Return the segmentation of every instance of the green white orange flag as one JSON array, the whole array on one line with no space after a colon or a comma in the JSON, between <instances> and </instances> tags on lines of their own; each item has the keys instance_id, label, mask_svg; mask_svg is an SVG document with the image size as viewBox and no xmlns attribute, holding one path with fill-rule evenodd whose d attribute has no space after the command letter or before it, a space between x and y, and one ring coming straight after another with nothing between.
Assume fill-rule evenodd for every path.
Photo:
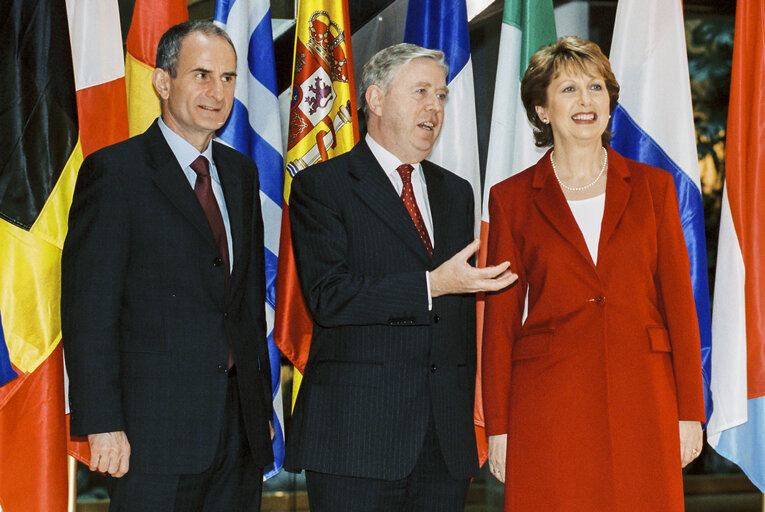
<instances>
[{"instance_id":1,"label":"green white orange flag","mask_svg":"<svg viewBox=\"0 0 765 512\"><path fill-rule=\"evenodd\" d=\"M358 140L358 127L349 20L347 0L301 0L298 5L293 66L293 76L284 188L284 199L277 279L274 339L282 352L297 369L293 378L293 403L298 390L309 352L312 329L312 323L300 292L293 253L288 208L292 180L295 175L309 166L349 151Z\"/></svg>"},{"instance_id":2,"label":"green white orange flag","mask_svg":"<svg viewBox=\"0 0 765 512\"><path fill-rule=\"evenodd\" d=\"M544 153L534 146L533 134L520 98L520 83L532 55L542 46L553 43L556 39L556 32L552 0L506 0L504 7L490 135L484 188L480 238L482 243L479 255L479 266L486 266L486 247L489 225L488 202L489 192L492 186L534 164ZM484 302L479 296L477 309L478 372L476 378L476 396L474 416L479 453L482 465L487 457L487 442L485 434L480 369Z\"/></svg>"},{"instance_id":3,"label":"green white orange flag","mask_svg":"<svg viewBox=\"0 0 765 512\"><path fill-rule=\"evenodd\" d=\"M0 123L7 129L0 155L3 164L0 174L0 313L4 342L14 375L0 383L0 507L7 512L38 510L66 510L68 492L67 479L64 375L60 326L60 259L75 180L84 155L103 145L125 138L127 133L119 19L116 0L95 3L81 0L27 2L16 0L11 2L0 35L0 68L8 79L0 92Z\"/></svg>"},{"instance_id":4,"label":"green white orange flag","mask_svg":"<svg viewBox=\"0 0 765 512\"><path fill-rule=\"evenodd\" d=\"M163 33L173 25L188 20L187 0L136 0L131 23L126 42L125 74L126 78L128 105L129 135L133 136L144 132L160 114L159 100L153 88L151 76L155 66L157 45Z\"/></svg>"}]
</instances>

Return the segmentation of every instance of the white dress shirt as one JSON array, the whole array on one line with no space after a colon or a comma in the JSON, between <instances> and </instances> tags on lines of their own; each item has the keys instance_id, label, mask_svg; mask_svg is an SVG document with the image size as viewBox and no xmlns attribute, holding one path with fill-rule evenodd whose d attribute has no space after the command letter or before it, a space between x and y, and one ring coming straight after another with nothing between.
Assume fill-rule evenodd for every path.
<instances>
[{"instance_id":1,"label":"white dress shirt","mask_svg":"<svg viewBox=\"0 0 765 512\"><path fill-rule=\"evenodd\" d=\"M583 236L594 263L597 264L599 239L605 203L605 193L594 197L582 200L567 201L569 206Z\"/></svg>"}]
</instances>

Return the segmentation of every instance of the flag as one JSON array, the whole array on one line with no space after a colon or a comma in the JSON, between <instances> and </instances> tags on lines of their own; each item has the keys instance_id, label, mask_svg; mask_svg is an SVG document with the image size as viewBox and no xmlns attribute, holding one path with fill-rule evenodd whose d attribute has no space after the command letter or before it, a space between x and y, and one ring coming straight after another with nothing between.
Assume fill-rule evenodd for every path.
<instances>
[{"instance_id":1,"label":"flag","mask_svg":"<svg viewBox=\"0 0 765 512\"><path fill-rule=\"evenodd\" d=\"M449 69L447 80L449 95L444 112L444 120L439 138L427 159L449 170L468 181L473 187L476 223L480 214L480 170L478 152L473 76L466 4L465 0L423 0L408 3L404 41L444 52Z\"/></svg>"},{"instance_id":2,"label":"flag","mask_svg":"<svg viewBox=\"0 0 765 512\"><path fill-rule=\"evenodd\" d=\"M218 133L219 139L252 158L257 163L260 185L260 197L263 215L265 246L266 296L265 303L273 396L275 438L272 442L275 462L264 469L264 478L269 478L281 472L284 456L283 406L282 401L280 355L273 338L276 280L283 185L283 173L282 142L269 0L217 0L215 8L215 20L231 37L237 52L237 76L232 112L226 124Z\"/></svg>"},{"instance_id":3,"label":"flag","mask_svg":"<svg viewBox=\"0 0 765 512\"><path fill-rule=\"evenodd\" d=\"M5 347L17 377L0 386L0 507L7 512L34 510L65 510L68 502L64 380L60 325L60 257L67 226L67 218L77 172L85 149L90 150L96 142L85 144L78 137L82 129L75 83L94 85L89 78L75 77L68 19L77 4L41 0L33 3L20 0L10 3L0 35L0 67L7 77L6 84L0 91L0 124L5 127L4 144L0 150L0 252L0 314ZM92 95L88 87L83 87L83 96ZM72 36L78 28L72 23Z\"/></svg>"},{"instance_id":4,"label":"flag","mask_svg":"<svg viewBox=\"0 0 765 512\"><path fill-rule=\"evenodd\" d=\"M556 42L556 32L552 0L506 0L504 5L490 135L484 184L480 236L482 245L479 254L479 266L485 266L489 224L488 200L491 186L525 169L537 161L544 154L544 150L537 148L534 143L532 127L527 119L520 95L520 84L532 55L541 47ZM481 386L480 363L476 378L476 396L474 416L481 465L485 462L487 455L487 441L485 433ZM484 301L479 297L477 308L478 361L481 361Z\"/></svg>"},{"instance_id":5,"label":"flag","mask_svg":"<svg viewBox=\"0 0 765 512\"><path fill-rule=\"evenodd\" d=\"M128 106L129 135L133 136L144 132L160 114L159 100L154 90L151 79L156 61L156 50L162 34L173 25L188 20L187 0L136 0L131 23L126 42L125 70Z\"/></svg>"},{"instance_id":6,"label":"flag","mask_svg":"<svg viewBox=\"0 0 765 512\"><path fill-rule=\"evenodd\" d=\"M301 0L298 5L294 53L287 150L278 269L274 337L279 348L298 370L293 377L293 405L309 353L312 328L312 322L307 312L298 283L290 232L288 206L292 178L306 167L349 151L358 140L358 127L350 28L347 0Z\"/></svg>"},{"instance_id":7,"label":"flag","mask_svg":"<svg viewBox=\"0 0 765 512\"><path fill-rule=\"evenodd\" d=\"M711 370L711 323L707 274L705 228L696 145L682 6L681 0L622 0L618 3L610 59L614 73L621 87L619 103L612 115L611 128L614 134L611 146L623 156L664 169L673 176L677 192L681 222L691 266L691 277L701 341L701 355L707 420L713 409L709 389Z\"/></svg>"},{"instance_id":8,"label":"flag","mask_svg":"<svg viewBox=\"0 0 765 512\"><path fill-rule=\"evenodd\" d=\"M128 132L125 73L118 3L114 0L94 2L89 0L67 0L67 5L78 113L80 141L84 158L95 150L128 138ZM73 438L68 436L67 452L84 463L88 463L90 454L86 438Z\"/></svg>"},{"instance_id":9,"label":"flag","mask_svg":"<svg viewBox=\"0 0 765 512\"><path fill-rule=\"evenodd\" d=\"M762 143L765 139L765 92L761 86L765 81L765 5L761 0L739 0L737 4L726 150L726 174L720 225L712 330L714 347L712 361L712 395L715 407L707 428L708 441L718 453L738 464L761 492L765 493L765 363L762 353L765 346L765 268L763 264L763 242L765 238L765 218L762 213L761 201L765 194L765 180L761 175L765 162Z\"/></svg>"}]
</instances>

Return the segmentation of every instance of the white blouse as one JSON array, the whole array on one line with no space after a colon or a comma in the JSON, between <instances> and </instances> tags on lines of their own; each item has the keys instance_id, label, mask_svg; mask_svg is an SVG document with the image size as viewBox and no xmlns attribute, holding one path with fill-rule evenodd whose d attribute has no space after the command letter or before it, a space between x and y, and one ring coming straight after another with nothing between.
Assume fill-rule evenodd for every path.
<instances>
[{"instance_id":1,"label":"white blouse","mask_svg":"<svg viewBox=\"0 0 765 512\"><path fill-rule=\"evenodd\" d=\"M597 264L597 258L599 239L605 203L605 193L583 200L567 201L573 215L582 233L594 263Z\"/></svg>"}]
</instances>

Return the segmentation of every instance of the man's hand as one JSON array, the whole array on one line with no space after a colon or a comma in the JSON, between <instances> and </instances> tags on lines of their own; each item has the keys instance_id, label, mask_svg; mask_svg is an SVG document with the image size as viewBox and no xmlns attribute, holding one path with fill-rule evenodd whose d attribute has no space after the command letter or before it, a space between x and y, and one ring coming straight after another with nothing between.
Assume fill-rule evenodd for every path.
<instances>
[{"instance_id":1,"label":"man's hand","mask_svg":"<svg viewBox=\"0 0 765 512\"><path fill-rule=\"evenodd\" d=\"M124 431L91 434L87 435L91 454L89 467L91 471L98 471L112 476L117 478L121 477L127 473L129 468L130 446L126 435Z\"/></svg>"},{"instance_id":2,"label":"man's hand","mask_svg":"<svg viewBox=\"0 0 765 512\"><path fill-rule=\"evenodd\" d=\"M488 459L490 471L500 482L505 483L507 443L507 434L488 436Z\"/></svg>"},{"instance_id":3,"label":"man's hand","mask_svg":"<svg viewBox=\"0 0 765 512\"><path fill-rule=\"evenodd\" d=\"M480 248L480 240L476 239L463 249L430 273L431 298L450 294L473 293L484 291L497 291L505 288L517 280L517 275L509 271L510 263L506 261L498 265L484 268L474 268L467 262Z\"/></svg>"},{"instance_id":4,"label":"man's hand","mask_svg":"<svg viewBox=\"0 0 765 512\"><path fill-rule=\"evenodd\" d=\"M273 425L273 421L270 420L269 422L270 436L272 441L274 440L275 434L275 430Z\"/></svg>"},{"instance_id":5,"label":"man's hand","mask_svg":"<svg viewBox=\"0 0 765 512\"><path fill-rule=\"evenodd\" d=\"M702 448L702 441L703 443L701 424L697 421L685 421L681 420L679 423L679 428L681 455L681 466L684 467L694 460L700 455Z\"/></svg>"}]
</instances>

